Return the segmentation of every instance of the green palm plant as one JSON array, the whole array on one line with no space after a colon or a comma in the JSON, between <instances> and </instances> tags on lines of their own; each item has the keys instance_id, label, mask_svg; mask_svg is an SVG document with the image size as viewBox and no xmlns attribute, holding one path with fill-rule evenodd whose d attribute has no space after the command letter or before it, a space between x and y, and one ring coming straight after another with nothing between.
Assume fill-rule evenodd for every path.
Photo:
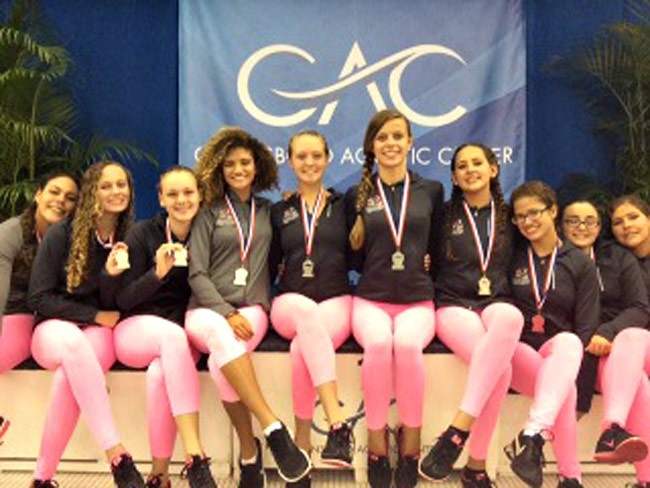
<instances>
[{"instance_id":1,"label":"green palm plant","mask_svg":"<svg viewBox=\"0 0 650 488\"><path fill-rule=\"evenodd\" d=\"M69 74L72 61L66 49L55 42L40 8L38 0L15 0L4 22L0 23L0 142L0 216L13 215L31 200L36 185L35 181L41 174L60 169L77 172L99 158L114 157L124 161L132 159L147 160L157 164L151 155L127 143L85 133L79 129L74 98L70 88Z\"/></svg>"},{"instance_id":2,"label":"green palm plant","mask_svg":"<svg viewBox=\"0 0 650 488\"><path fill-rule=\"evenodd\" d=\"M617 147L615 159L621 189L624 193L635 192L650 202L650 0L628 0L624 6L632 21L616 23L605 27L589 46L581 48L572 57L561 64L562 72L583 97L594 116L598 130L613 137Z\"/></svg>"}]
</instances>

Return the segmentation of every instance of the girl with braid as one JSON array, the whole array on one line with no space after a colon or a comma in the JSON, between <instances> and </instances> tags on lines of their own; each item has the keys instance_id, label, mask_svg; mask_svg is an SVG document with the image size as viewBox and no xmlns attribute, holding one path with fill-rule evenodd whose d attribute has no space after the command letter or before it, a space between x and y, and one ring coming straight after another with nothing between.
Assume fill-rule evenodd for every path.
<instances>
[{"instance_id":1,"label":"girl with braid","mask_svg":"<svg viewBox=\"0 0 650 488\"><path fill-rule=\"evenodd\" d=\"M120 318L114 299L119 277L123 270L126 245L121 242L133 217L133 187L130 173L119 163L108 161L94 164L84 173L79 204L74 217L53 225L48 231L39 247L33 266L29 287L28 305L36 312L36 324L31 347L32 355L41 366L54 372L51 397L47 412L33 488L58 486L52 479L58 462L82 412L98 445L103 449L111 467L116 485L121 488L142 488L145 484L120 439L111 409L104 374L114 362L113 328Z\"/></svg>"},{"instance_id":2,"label":"girl with braid","mask_svg":"<svg viewBox=\"0 0 650 488\"><path fill-rule=\"evenodd\" d=\"M395 474L395 485L400 488L416 486L425 383L423 350L434 337L433 281L425 264L428 256L438 255L438 229L442 226L443 204L443 188L439 182L424 179L407 169L407 158L412 145L412 135L408 121L399 111L383 110L373 116L367 128L363 146L365 158L361 182L349 191L347 197L349 219L355 223L349 236L352 248L360 253L361 275L353 302L352 329L354 337L363 348L362 381L368 433L368 476L370 485L375 488L388 488L392 481L392 472L388 459L386 432L388 409L394 392L402 425L399 435L399 458ZM372 174L376 162L377 172Z\"/></svg>"},{"instance_id":3,"label":"girl with braid","mask_svg":"<svg viewBox=\"0 0 650 488\"><path fill-rule=\"evenodd\" d=\"M34 318L26 303L27 290L33 261L40 242L50 226L66 217L75 207L78 195L78 188L75 180L70 174L63 172L48 174L40 180L32 203L18 216L8 219L0 224L0 374L9 371L29 357L32 331ZM0 443L9 426L8 420L0 416Z\"/></svg>"},{"instance_id":4,"label":"girl with braid","mask_svg":"<svg viewBox=\"0 0 650 488\"><path fill-rule=\"evenodd\" d=\"M265 484L260 441L253 436L251 413L255 416L261 426L281 477L288 482L296 482L308 475L311 465L308 455L294 444L288 431L269 407L260 390L249 354L260 342L268 329L269 287L268 258L272 235L270 216L271 203L256 193L274 188L277 181L277 166L272 154L265 145L240 128L225 127L214 134L201 151L196 170L205 191L204 207L194 220L190 241L189 281L192 291L185 323L186 331L192 345L202 352L209 354L209 370L240 441L240 488L262 488Z\"/></svg>"},{"instance_id":5,"label":"girl with braid","mask_svg":"<svg viewBox=\"0 0 650 488\"><path fill-rule=\"evenodd\" d=\"M497 158L492 150L480 144L470 143L457 147L451 162L453 190L451 200L445 205L445 228L436 283L436 331L440 340L469 365L467 384L460 408L451 424L420 463L419 471L427 479L440 481L449 475L464 446L476 418L482 415L496 421L501 404L508 391L512 372L510 363L523 326L523 317L520 311L510 303L508 277L509 260L512 253L513 230L509 220L509 209L504 200L499 182L499 168ZM490 487L491 483L485 471L485 462L491 431L491 425L489 430L473 431L469 460L460 477L463 487Z\"/></svg>"}]
</instances>

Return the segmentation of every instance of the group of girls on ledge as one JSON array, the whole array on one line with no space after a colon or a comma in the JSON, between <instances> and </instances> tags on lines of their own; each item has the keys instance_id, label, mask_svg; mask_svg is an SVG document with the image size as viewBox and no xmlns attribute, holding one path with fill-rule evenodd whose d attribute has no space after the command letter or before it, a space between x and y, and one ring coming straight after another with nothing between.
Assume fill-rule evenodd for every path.
<instances>
[{"instance_id":1,"label":"group of girls on ledge","mask_svg":"<svg viewBox=\"0 0 650 488\"><path fill-rule=\"evenodd\" d=\"M208 369L240 442L239 487L254 488L265 486L261 441L254 435L252 416L258 423L281 476L290 487L310 487L311 425L317 397L330 425L321 461L338 466L352 466L355 440L338 397L335 351L352 335L364 350L361 371L368 439L368 480L373 488L413 488L421 477L438 481L449 476L466 443L470 456L460 475L463 488L490 487L485 463L489 442L509 387L534 399L522 430L505 449L514 473L530 487L542 487L543 445L550 439L558 461L559 488L582 487L577 448L577 421L589 408L595 387L605 396L602 432L594 453L597 461L611 463L635 462L639 488L650 488L650 379L650 205L633 195L614 200L610 214L615 244L601 237L603 217L592 202L577 200L560 209L554 193L544 182L527 182L515 189L508 206L499 185L499 165L493 152L482 144L468 143L455 150L451 166L452 196L443 204L443 185L408 170L407 158L413 142L409 121L396 110L384 110L372 116L363 141L364 163L360 182L344 195L323 185L330 154L326 139L316 131L297 132L289 141L289 161L298 185L274 205L259 194L277 186L277 165L267 146L239 128L227 127L216 132L201 150L195 171L178 165L163 172L157 187L162 213L133 225L133 183L128 169L114 161L95 163L85 172L80 187L72 176L61 173L46 177L24 214L0 223L0 369L5 372L32 355L41 366L55 372L32 487L55 488L54 473L81 413L109 463L119 488L170 487L169 465L178 432L187 458L182 474L193 488L216 487L199 434L199 381L195 363L201 353L208 355ZM467 385L457 412L433 446L421 456L421 434L426 380L423 351L435 335L468 365ZM151 473L143 479L122 441L113 417L104 375L116 359L131 367L146 368L147 419L152 462ZM267 403L258 384L250 356L268 331L269 315L276 331L290 342L295 439ZM394 470L389 463L387 416L392 397L396 400L401 425L397 430L398 461ZM350 269L361 274L354 291L347 277ZM270 283L278 284L279 293L271 302ZM0 417L0 438L10 423Z\"/></svg>"}]
</instances>

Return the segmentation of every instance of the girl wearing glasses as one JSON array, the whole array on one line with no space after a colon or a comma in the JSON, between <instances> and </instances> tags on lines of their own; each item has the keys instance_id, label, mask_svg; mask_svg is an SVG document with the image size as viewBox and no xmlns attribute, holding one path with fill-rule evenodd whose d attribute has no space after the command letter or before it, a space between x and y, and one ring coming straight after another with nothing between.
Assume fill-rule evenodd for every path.
<instances>
[{"instance_id":1,"label":"girl wearing glasses","mask_svg":"<svg viewBox=\"0 0 650 488\"><path fill-rule=\"evenodd\" d=\"M475 419L480 416L496 421L501 404L507 393L512 373L510 363L523 327L523 317L520 311L509 302L508 268L512 247L513 229L509 221L509 209L503 198L499 182L499 168L497 158L491 149L479 144L465 144L456 149L451 164L453 189L451 199L445 206L444 234L436 283L436 328L438 337L464 361L469 364L467 387L459 409L452 423L420 463L419 470L424 477L438 482L448 476L461 452ZM461 474L463 487L490 487L491 483L485 471L485 461L493 423L488 431L484 430L473 433L468 464Z\"/></svg>"},{"instance_id":2,"label":"girl wearing glasses","mask_svg":"<svg viewBox=\"0 0 650 488\"><path fill-rule=\"evenodd\" d=\"M526 318L521 340L514 353L512 388L534 398L525 427L505 450L510 460L512 471L531 487L542 487L543 446L551 431L557 436L559 431L575 425L576 393L575 384L585 347L589 345L592 337L600 323L600 310L599 283L595 267L591 259L570 243L560 241L555 224L558 208L554 191L545 183L535 181L525 183L514 190L511 197L513 219L525 241L514 251L510 281L513 297ZM560 464L558 468L562 478L559 487L581 487L579 466L576 462L568 465ZM558 459L567 459L558 449L577 450L577 440L574 436L562 445L553 444Z\"/></svg>"},{"instance_id":3,"label":"girl wearing glasses","mask_svg":"<svg viewBox=\"0 0 650 488\"><path fill-rule=\"evenodd\" d=\"M402 425L398 438L399 455L394 484L400 488L412 487L416 485L425 384L425 374L423 350L434 337L433 283L425 264L425 256L436 256L438 252L438 229L442 226L443 188L439 182L427 180L407 170L407 158L413 143L409 122L399 111L383 110L374 115L368 124L363 145L365 158L361 182L348 192L348 214L355 223L349 236L352 248L361 252L363 261L362 272L353 302L352 328L355 339L363 347L362 380L368 432L368 478L372 488L391 487L392 472L388 459L386 424L393 388ZM376 162L378 173L372 174Z\"/></svg>"}]
</instances>

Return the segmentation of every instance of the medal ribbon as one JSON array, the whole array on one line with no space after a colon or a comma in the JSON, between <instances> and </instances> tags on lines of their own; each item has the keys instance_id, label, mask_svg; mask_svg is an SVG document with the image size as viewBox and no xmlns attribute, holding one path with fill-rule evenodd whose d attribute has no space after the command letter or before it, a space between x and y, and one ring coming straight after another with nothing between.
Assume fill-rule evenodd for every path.
<instances>
[{"instance_id":1,"label":"medal ribbon","mask_svg":"<svg viewBox=\"0 0 650 488\"><path fill-rule=\"evenodd\" d=\"M95 232L96 238L99 244L105 249L112 249L112 248L114 244L114 231L111 233L107 242L102 241L102 240L99 233L95 228Z\"/></svg>"},{"instance_id":2,"label":"medal ribbon","mask_svg":"<svg viewBox=\"0 0 650 488\"><path fill-rule=\"evenodd\" d=\"M404 191L402 197L401 206L399 216L399 228L397 229L386 197L380 177L377 174L377 185L380 197L382 201L385 215L388 222L396 249L400 249L405 227L407 208L410 197L410 176L407 171L404 182Z\"/></svg>"},{"instance_id":3,"label":"medal ribbon","mask_svg":"<svg viewBox=\"0 0 650 488\"><path fill-rule=\"evenodd\" d=\"M531 284L535 301L536 308L539 314L540 313L546 301L554 269L558 248L558 246L555 247L551 255L545 277L543 287L543 291L540 293L537 275L534 263L533 252L530 246L528 248L528 261L529 273L531 280Z\"/></svg>"},{"instance_id":4,"label":"medal ribbon","mask_svg":"<svg viewBox=\"0 0 650 488\"><path fill-rule=\"evenodd\" d=\"M488 246L486 251L484 251L476 223L468 204L463 200L463 207L472 232L472 234L480 262L480 268L483 275L485 275L489 266L494 244L496 231L494 233L496 216L496 209L493 199L490 202L490 216L489 227Z\"/></svg>"},{"instance_id":5,"label":"medal ribbon","mask_svg":"<svg viewBox=\"0 0 650 488\"><path fill-rule=\"evenodd\" d=\"M254 198L251 198L251 209L250 213L248 239L243 233L243 230L240 221L228 195L225 195L225 199L231 216L235 223L238 232L240 252L240 259L243 264L249 255L255 231L256 206Z\"/></svg>"},{"instance_id":6,"label":"medal ribbon","mask_svg":"<svg viewBox=\"0 0 650 488\"><path fill-rule=\"evenodd\" d=\"M310 220L307 204L305 200L301 195L300 199L301 203L301 214L305 240L306 257L311 257L313 246L313 242L315 238L316 226L324 193L323 187L321 188L314 205L312 215Z\"/></svg>"}]
</instances>

